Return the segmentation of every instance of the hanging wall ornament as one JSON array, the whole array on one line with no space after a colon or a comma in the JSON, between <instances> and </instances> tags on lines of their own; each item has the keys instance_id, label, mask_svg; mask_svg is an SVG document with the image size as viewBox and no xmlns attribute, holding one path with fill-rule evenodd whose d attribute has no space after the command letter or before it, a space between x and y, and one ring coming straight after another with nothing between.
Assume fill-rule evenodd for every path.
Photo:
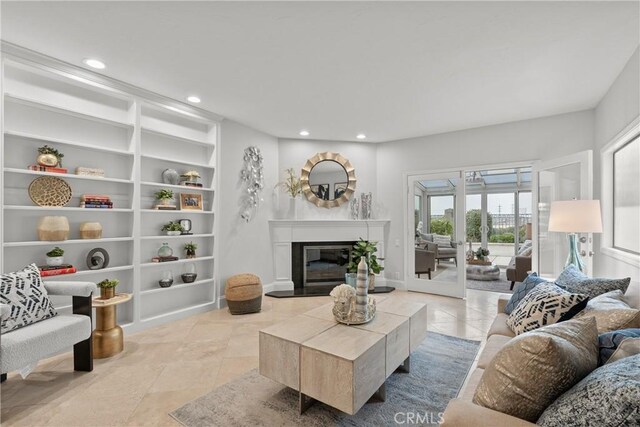
<instances>
[{"instance_id":1,"label":"hanging wall ornament","mask_svg":"<svg viewBox=\"0 0 640 427\"><path fill-rule=\"evenodd\" d=\"M241 172L240 177L243 183L244 191L241 202L241 211L240 216L245 222L249 222L254 216L262 200L260 194L264 186L263 163L263 158L259 148L252 146L245 149L244 154L244 167Z\"/></svg>"}]
</instances>

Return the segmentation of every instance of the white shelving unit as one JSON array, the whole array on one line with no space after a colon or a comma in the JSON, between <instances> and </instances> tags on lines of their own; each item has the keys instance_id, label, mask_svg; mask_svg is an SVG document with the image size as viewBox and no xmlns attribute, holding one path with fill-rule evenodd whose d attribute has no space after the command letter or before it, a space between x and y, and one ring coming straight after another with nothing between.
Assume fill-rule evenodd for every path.
<instances>
[{"instance_id":1,"label":"white shelving unit","mask_svg":"<svg viewBox=\"0 0 640 427\"><path fill-rule=\"evenodd\" d=\"M65 261L78 269L78 273L48 277L48 281L99 281L106 278L120 279L118 291L133 293L132 300L118 307L118 321L130 332L214 308L216 300L216 176L220 118L213 114L3 42L2 78L1 83L2 107L0 153L0 203L0 264L3 272L18 270L29 263L44 264L46 252L57 245L65 250ZM65 207L39 207L28 196L29 183L40 176L53 176L63 179L72 187L72 200ZM165 211L155 210L153 193L161 189L174 191L177 206L180 192L202 195L204 208L200 211L181 210ZM36 229L39 219L46 215L66 216L70 224L69 240L54 242L38 241ZM36 163L37 149L46 144L65 154L62 165L69 169L66 174L28 170L28 166ZM166 169L174 169L180 174L194 169L202 176L203 188L164 184L161 173ZM114 203L114 209L87 209L79 207L81 194L107 194ZM193 222L193 235L165 236L160 229L165 222L187 218ZM108 268L91 271L86 264L87 252L96 247L106 248L111 258ZM99 221L103 228L103 239L80 239L79 224L86 221ZM181 259L173 262L151 263L162 242L167 242ZM105 177L75 175L75 167L104 168ZM192 262L199 276L194 283L182 283L181 275ZM184 259L183 245L191 241L198 244L197 259ZM167 269L173 273L174 286L160 289L158 281ZM54 298L54 305L61 311L70 310L70 299Z\"/></svg>"}]
</instances>

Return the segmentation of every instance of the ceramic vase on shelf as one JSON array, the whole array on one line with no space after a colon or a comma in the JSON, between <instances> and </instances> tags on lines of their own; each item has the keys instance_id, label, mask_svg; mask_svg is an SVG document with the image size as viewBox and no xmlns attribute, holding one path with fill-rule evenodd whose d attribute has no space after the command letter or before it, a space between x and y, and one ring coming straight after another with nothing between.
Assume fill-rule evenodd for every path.
<instances>
[{"instance_id":1,"label":"ceramic vase on shelf","mask_svg":"<svg viewBox=\"0 0 640 427\"><path fill-rule=\"evenodd\" d=\"M53 154L39 154L36 160L37 162L40 166L50 167L54 167L58 166L59 162L59 161L58 157Z\"/></svg>"},{"instance_id":2,"label":"ceramic vase on shelf","mask_svg":"<svg viewBox=\"0 0 640 427\"><path fill-rule=\"evenodd\" d=\"M66 216L45 216L39 220L37 228L38 239L41 241L63 241L68 239L69 235L69 222Z\"/></svg>"},{"instance_id":3,"label":"ceramic vase on shelf","mask_svg":"<svg viewBox=\"0 0 640 427\"><path fill-rule=\"evenodd\" d=\"M64 262L64 258L63 256L51 257L47 256L46 259L46 265L52 267L57 266L61 266Z\"/></svg>"},{"instance_id":4,"label":"ceramic vase on shelf","mask_svg":"<svg viewBox=\"0 0 640 427\"><path fill-rule=\"evenodd\" d=\"M79 227L80 233L80 239L101 239L103 230L101 224L98 222L82 222Z\"/></svg>"},{"instance_id":5,"label":"ceramic vase on shelf","mask_svg":"<svg viewBox=\"0 0 640 427\"><path fill-rule=\"evenodd\" d=\"M186 272L181 275L182 281L185 283L194 283L197 277L196 267L194 263L188 263L186 266Z\"/></svg>"},{"instance_id":6,"label":"ceramic vase on shelf","mask_svg":"<svg viewBox=\"0 0 640 427\"><path fill-rule=\"evenodd\" d=\"M372 201L372 193L362 193L361 196L361 207L360 205L363 220L367 220L371 219Z\"/></svg>"},{"instance_id":7,"label":"ceramic vase on shelf","mask_svg":"<svg viewBox=\"0 0 640 427\"><path fill-rule=\"evenodd\" d=\"M158 282L160 287L165 288L169 287L173 284L174 280L173 279L173 275L171 271L167 270L162 273L162 277Z\"/></svg>"},{"instance_id":8,"label":"ceramic vase on shelf","mask_svg":"<svg viewBox=\"0 0 640 427\"><path fill-rule=\"evenodd\" d=\"M162 243L161 247L158 250L158 256L162 258L167 257L169 257L173 255L173 250L169 247L168 243L164 242L166 243Z\"/></svg>"}]
</instances>

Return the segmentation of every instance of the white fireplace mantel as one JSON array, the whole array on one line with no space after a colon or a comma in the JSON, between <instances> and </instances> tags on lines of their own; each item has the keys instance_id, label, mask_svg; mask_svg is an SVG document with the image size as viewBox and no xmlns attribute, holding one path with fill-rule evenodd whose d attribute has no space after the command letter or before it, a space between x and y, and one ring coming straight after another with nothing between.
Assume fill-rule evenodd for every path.
<instances>
[{"instance_id":1,"label":"white fireplace mantel","mask_svg":"<svg viewBox=\"0 0 640 427\"><path fill-rule=\"evenodd\" d=\"M357 241L361 238L367 240L378 242L378 256L384 259L385 241L390 221L386 220L273 220L269 221L273 255L275 281L269 290L293 290L292 271L292 243L297 242ZM383 277L376 278L376 283L384 287L385 281ZM384 261L380 262L384 265Z\"/></svg>"}]
</instances>

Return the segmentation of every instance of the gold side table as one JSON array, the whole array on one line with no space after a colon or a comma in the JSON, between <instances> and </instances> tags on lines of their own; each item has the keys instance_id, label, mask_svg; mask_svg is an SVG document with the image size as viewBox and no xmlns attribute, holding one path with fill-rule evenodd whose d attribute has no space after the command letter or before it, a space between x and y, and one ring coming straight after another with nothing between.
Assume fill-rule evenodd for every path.
<instances>
[{"instance_id":1,"label":"gold side table","mask_svg":"<svg viewBox=\"0 0 640 427\"><path fill-rule=\"evenodd\" d=\"M113 298L103 299L97 297L93 299L92 307L96 308L96 327L93 333L93 358L98 359L111 357L123 351L124 343L122 328L116 322L116 306L131 300L133 294L122 293L116 294Z\"/></svg>"}]
</instances>

